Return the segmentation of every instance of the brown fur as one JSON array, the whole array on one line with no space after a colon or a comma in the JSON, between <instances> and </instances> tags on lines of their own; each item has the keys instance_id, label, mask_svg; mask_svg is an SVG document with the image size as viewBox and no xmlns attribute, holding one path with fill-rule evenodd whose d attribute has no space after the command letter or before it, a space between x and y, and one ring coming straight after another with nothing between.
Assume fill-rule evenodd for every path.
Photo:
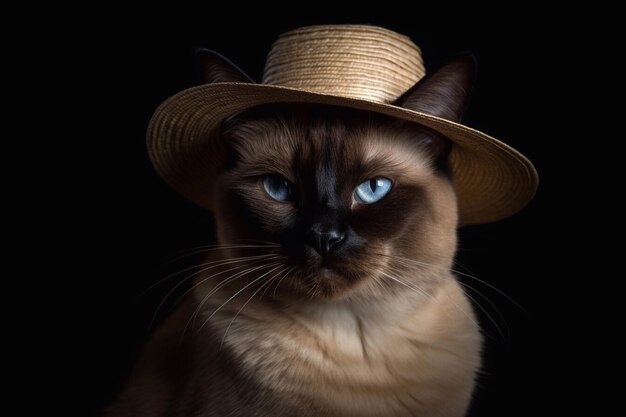
<instances>
[{"instance_id":1,"label":"brown fur","mask_svg":"<svg viewBox=\"0 0 626 417\"><path fill-rule=\"evenodd\" d=\"M124 391L108 412L108 416L210 416L412 416L429 417L462 416L468 407L479 363L480 337L472 309L450 270L456 247L457 210L454 190L446 165L449 142L422 128L372 114L333 108L290 105L254 109L224 123L224 145L231 151L215 187L217 235L222 249L212 253L198 271L191 296L153 336ZM332 255L322 257L303 241L304 231L320 218L344 226L348 237ZM353 198L356 185L380 175L393 181L391 192L375 204L361 204ZM262 187L265 174L282 174L292 185L293 193L288 201L274 201ZM415 91L422 99L402 98L408 104L428 108L427 100L435 100L453 71L434 78L432 91L426 83ZM459 112L461 107L449 105L446 111Z\"/></svg>"}]
</instances>

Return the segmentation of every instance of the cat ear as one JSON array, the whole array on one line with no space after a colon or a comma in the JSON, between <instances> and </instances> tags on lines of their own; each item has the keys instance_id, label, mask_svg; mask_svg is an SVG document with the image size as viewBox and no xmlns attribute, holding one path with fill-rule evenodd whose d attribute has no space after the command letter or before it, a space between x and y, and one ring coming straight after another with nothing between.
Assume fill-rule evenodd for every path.
<instances>
[{"instance_id":1,"label":"cat ear","mask_svg":"<svg viewBox=\"0 0 626 417\"><path fill-rule=\"evenodd\" d=\"M201 48L196 49L196 58L198 75L200 84L227 82L254 83L254 81L240 69L229 60L220 54L214 51Z\"/></svg>"},{"instance_id":2,"label":"cat ear","mask_svg":"<svg viewBox=\"0 0 626 417\"><path fill-rule=\"evenodd\" d=\"M421 80L398 99L394 104L401 107L439 117L456 122L460 121L466 106L468 97L474 82L476 71L476 60L473 54L467 53L457 57L434 73Z\"/></svg>"}]
</instances>

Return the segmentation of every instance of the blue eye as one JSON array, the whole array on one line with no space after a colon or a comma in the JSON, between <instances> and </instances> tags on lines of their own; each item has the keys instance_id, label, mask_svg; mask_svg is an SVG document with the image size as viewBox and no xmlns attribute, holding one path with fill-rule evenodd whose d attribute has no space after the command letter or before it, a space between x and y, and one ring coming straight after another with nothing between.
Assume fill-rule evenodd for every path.
<instances>
[{"instance_id":1,"label":"blue eye","mask_svg":"<svg viewBox=\"0 0 626 417\"><path fill-rule=\"evenodd\" d=\"M373 178L362 183L355 189L355 198L359 203L369 204L377 202L383 198L391 189L392 184L390 180L382 177L376 177L378 178Z\"/></svg>"},{"instance_id":2,"label":"blue eye","mask_svg":"<svg viewBox=\"0 0 626 417\"><path fill-rule=\"evenodd\" d=\"M277 174L271 174L263 177L263 185L265 190L269 196L278 201L284 201L288 200L291 194L291 186L288 180L281 175Z\"/></svg>"}]
</instances>

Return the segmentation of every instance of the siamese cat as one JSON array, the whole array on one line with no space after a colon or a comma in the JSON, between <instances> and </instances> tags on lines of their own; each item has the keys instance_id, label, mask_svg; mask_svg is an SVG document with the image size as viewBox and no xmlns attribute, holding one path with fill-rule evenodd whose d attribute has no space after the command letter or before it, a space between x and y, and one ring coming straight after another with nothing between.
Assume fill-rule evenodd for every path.
<instances>
[{"instance_id":1,"label":"siamese cat","mask_svg":"<svg viewBox=\"0 0 626 417\"><path fill-rule=\"evenodd\" d=\"M453 177L448 165L451 141L417 124L356 110L306 104L286 104L255 107L224 121L221 134L229 155L214 188L205 192L214 194L218 246L207 250L207 257L194 273L191 293L148 341L129 381L106 415L115 417L134 416L208 417L245 416L271 417L462 416L467 412L480 362L481 336L471 306L451 270L456 247L457 209ZM474 60L463 55L419 82L394 104L459 122L474 78ZM249 80L219 55L207 54L203 67L205 82Z\"/></svg>"}]
</instances>

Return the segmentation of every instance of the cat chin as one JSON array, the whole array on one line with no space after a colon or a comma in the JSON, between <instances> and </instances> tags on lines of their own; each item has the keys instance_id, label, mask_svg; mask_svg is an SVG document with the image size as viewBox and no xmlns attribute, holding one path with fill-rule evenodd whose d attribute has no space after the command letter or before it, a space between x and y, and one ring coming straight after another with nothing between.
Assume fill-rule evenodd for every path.
<instances>
[{"instance_id":1,"label":"cat chin","mask_svg":"<svg viewBox=\"0 0 626 417\"><path fill-rule=\"evenodd\" d=\"M360 280L352 275L338 269L322 266L310 274L313 285L313 290L311 295L314 297L326 299L339 299L347 297L357 285Z\"/></svg>"}]
</instances>

